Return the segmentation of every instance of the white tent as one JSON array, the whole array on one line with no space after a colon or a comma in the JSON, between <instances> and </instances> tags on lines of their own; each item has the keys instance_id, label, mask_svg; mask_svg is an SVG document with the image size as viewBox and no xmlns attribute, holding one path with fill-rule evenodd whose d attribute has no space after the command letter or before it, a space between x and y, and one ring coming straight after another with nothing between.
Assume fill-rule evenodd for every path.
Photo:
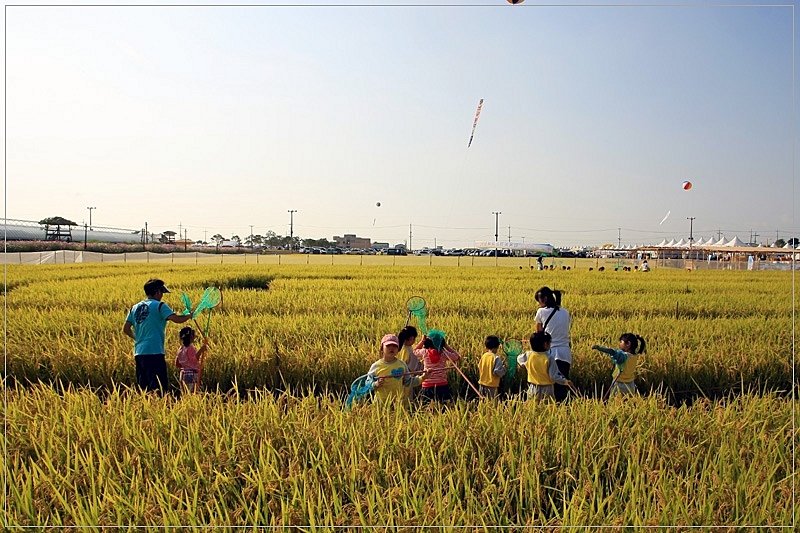
<instances>
[{"instance_id":1,"label":"white tent","mask_svg":"<svg viewBox=\"0 0 800 533\"><path fill-rule=\"evenodd\" d=\"M736 235L731 241L727 242L724 246L729 247L743 247L748 245L742 241Z\"/></svg>"},{"instance_id":2,"label":"white tent","mask_svg":"<svg viewBox=\"0 0 800 533\"><path fill-rule=\"evenodd\" d=\"M709 237L709 239L705 242L701 244L704 246L713 246L715 243L713 237Z\"/></svg>"},{"instance_id":3,"label":"white tent","mask_svg":"<svg viewBox=\"0 0 800 533\"><path fill-rule=\"evenodd\" d=\"M687 244L682 237L678 242L673 245L676 247L682 247L687 246Z\"/></svg>"},{"instance_id":4,"label":"white tent","mask_svg":"<svg viewBox=\"0 0 800 533\"><path fill-rule=\"evenodd\" d=\"M664 239L658 244L654 246L658 247L662 247L666 246L667 242L666 239Z\"/></svg>"},{"instance_id":5,"label":"white tent","mask_svg":"<svg viewBox=\"0 0 800 533\"><path fill-rule=\"evenodd\" d=\"M675 246L675 242L674 239L672 239L664 246L667 247L673 247Z\"/></svg>"},{"instance_id":6,"label":"white tent","mask_svg":"<svg viewBox=\"0 0 800 533\"><path fill-rule=\"evenodd\" d=\"M725 246L727 242L725 237L722 237L722 238L715 242L714 245L715 246Z\"/></svg>"}]
</instances>

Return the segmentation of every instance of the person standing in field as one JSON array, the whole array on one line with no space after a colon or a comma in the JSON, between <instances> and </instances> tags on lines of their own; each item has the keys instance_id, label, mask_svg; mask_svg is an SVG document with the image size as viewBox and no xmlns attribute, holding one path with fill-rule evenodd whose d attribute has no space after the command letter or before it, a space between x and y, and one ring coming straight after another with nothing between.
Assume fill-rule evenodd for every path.
<instances>
[{"instance_id":1,"label":"person standing in field","mask_svg":"<svg viewBox=\"0 0 800 533\"><path fill-rule=\"evenodd\" d=\"M415 353L423 362L425 373L422 383L421 395L423 403L428 403L432 401L445 402L452 398L452 392L447 377L447 361L458 361L461 357L455 350L446 343L444 331L431 330L416 346Z\"/></svg>"},{"instance_id":2,"label":"person standing in field","mask_svg":"<svg viewBox=\"0 0 800 533\"><path fill-rule=\"evenodd\" d=\"M405 402L407 397L405 387L419 386L421 379L417 376L411 376L405 363L397 357L400 347L398 337L392 334L386 334L381 341L381 349L382 357L371 365L367 375L377 382L375 388L375 400L386 402L397 401Z\"/></svg>"},{"instance_id":3,"label":"person standing in field","mask_svg":"<svg viewBox=\"0 0 800 533\"><path fill-rule=\"evenodd\" d=\"M572 361L571 346L569 333L571 321L568 311L560 306L561 300L561 291L552 291L549 287L545 286L536 291L535 298L539 306L535 316L536 332L547 332L551 337L551 353L561 374L568 379ZM562 402L568 397L569 388L557 382L554 385L554 395L557 402Z\"/></svg>"},{"instance_id":4,"label":"person standing in field","mask_svg":"<svg viewBox=\"0 0 800 533\"><path fill-rule=\"evenodd\" d=\"M180 330L179 337L181 342L181 346L177 353L175 363L180 371L180 381L187 391L193 392L197 392L198 379L200 371L200 360L207 348L207 342L204 337L202 348L198 351L193 345L196 335L192 327L186 326Z\"/></svg>"},{"instance_id":5,"label":"person standing in field","mask_svg":"<svg viewBox=\"0 0 800 533\"><path fill-rule=\"evenodd\" d=\"M635 385L636 369L638 365L639 355L645 351L646 345L645 341L641 336L631 333L623 333L619 339L619 349L615 349L595 344L592 348L608 355L615 364L615 369L612 375L614 379L609 392L609 396L620 395L634 395L639 393Z\"/></svg>"},{"instance_id":6,"label":"person standing in field","mask_svg":"<svg viewBox=\"0 0 800 533\"><path fill-rule=\"evenodd\" d=\"M400 344L400 350L397 357L402 360L406 365L409 372L415 372L423 370L423 364L416 355L413 347L416 343L418 334L415 326L405 326L399 333L397 337ZM413 399L416 389L412 387L406 387L406 393L409 399Z\"/></svg>"},{"instance_id":7,"label":"person standing in field","mask_svg":"<svg viewBox=\"0 0 800 533\"><path fill-rule=\"evenodd\" d=\"M529 386L527 393L528 399L542 400L546 398L554 398L554 385L558 384L570 388L574 386L559 370L557 364L551 353L551 335L543 331L534 333L530 338L531 351L521 354L517 360L518 364L525 367Z\"/></svg>"},{"instance_id":8,"label":"person standing in field","mask_svg":"<svg viewBox=\"0 0 800 533\"><path fill-rule=\"evenodd\" d=\"M164 346L166 323L169 321L180 324L192 319L190 314L182 316L175 314L167 304L161 301L164 294L170 292L161 279L150 279L144 286L146 299L136 304L130 309L123 327L123 333L134 340L134 353L137 384L143 389L149 391L165 391L168 386L168 380Z\"/></svg>"},{"instance_id":9,"label":"person standing in field","mask_svg":"<svg viewBox=\"0 0 800 533\"><path fill-rule=\"evenodd\" d=\"M498 393L501 378L506 374L506 366L503 360L497 353L500 346L500 339L496 336L490 335L485 338L485 347L487 351L483 354L479 362L479 391L484 398L497 399Z\"/></svg>"}]
</instances>

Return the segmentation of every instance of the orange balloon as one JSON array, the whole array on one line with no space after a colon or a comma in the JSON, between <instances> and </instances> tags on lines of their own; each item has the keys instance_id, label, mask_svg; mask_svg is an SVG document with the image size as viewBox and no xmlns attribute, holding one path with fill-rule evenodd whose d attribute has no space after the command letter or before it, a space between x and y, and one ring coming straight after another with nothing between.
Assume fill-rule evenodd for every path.
<instances>
[{"instance_id":1,"label":"orange balloon","mask_svg":"<svg viewBox=\"0 0 800 533\"><path fill-rule=\"evenodd\" d=\"M682 184L682 188L685 190L690 190L692 187L692 183L689 181L684 181Z\"/></svg>"}]
</instances>

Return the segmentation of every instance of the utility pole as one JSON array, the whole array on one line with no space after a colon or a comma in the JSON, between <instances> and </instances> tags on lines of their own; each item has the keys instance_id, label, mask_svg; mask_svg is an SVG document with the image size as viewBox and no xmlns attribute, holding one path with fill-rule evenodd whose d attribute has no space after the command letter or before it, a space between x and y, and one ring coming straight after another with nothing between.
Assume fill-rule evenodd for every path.
<instances>
[{"instance_id":1,"label":"utility pole","mask_svg":"<svg viewBox=\"0 0 800 533\"><path fill-rule=\"evenodd\" d=\"M250 246L252 250L254 246L253 243L253 225L250 225L251 233L250 232L251 241Z\"/></svg>"},{"instance_id":2,"label":"utility pole","mask_svg":"<svg viewBox=\"0 0 800 533\"><path fill-rule=\"evenodd\" d=\"M508 240L510 243L511 239L511 227L509 224L508 229Z\"/></svg>"},{"instance_id":3,"label":"utility pole","mask_svg":"<svg viewBox=\"0 0 800 533\"><path fill-rule=\"evenodd\" d=\"M721 229L718 229L718 240L717 238L718 242L721 238Z\"/></svg>"},{"instance_id":4,"label":"utility pole","mask_svg":"<svg viewBox=\"0 0 800 533\"><path fill-rule=\"evenodd\" d=\"M621 229L622 228L618 227L618 249L622 248L621 247Z\"/></svg>"},{"instance_id":5,"label":"utility pole","mask_svg":"<svg viewBox=\"0 0 800 533\"><path fill-rule=\"evenodd\" d=\"M145 222L144 235L144 244L145 248L147 244L148 230L148 224L149 223Z\"/></svg>"},{"instance_id":6,"label":"utility pole","mask_svg":"<svg viewBox=\"0 0 800 533\"><path fill-rule=\"evenodd\" d=\"M496 218L496 223L495 238L496 242L495 253L495 257L497 260L498 254L498 250L497 245L499 234L499 215L503 213L500 212L492 212L492 214L494 214Z\"/></svg>"},{"instance_id":7,"label":"utility pole","mask_svg":"<svg viewBox=\"0 0 800 533\"><path fill-rule=\"evenodd\" d=\"M207 243L207 229L204 229L204 237L203 242L206 243Z\"/></svg>"},{"instance_id":8,"label":"utility pole","mask_svg":"<svg viewBox=\"0 0 800 533\"><path fill-rule=\"evenodd\" d=\"M87 208L89 211L89 229L92 229L92 210L96 209L96 207L87 207Z\"/></svg>"},{"instance_id":9,"label":"utility pole","mask_svg":"<svg viewBox=\"0 0 800 533\"><path fill-rule=\"evenodd\" d=\"M293 213L298 211L296 210L287 210L290 214L290 244L289 242L290 252L293 248Z\"/></svg>"},{"instance_id":10,"label":"utility pole","mask_svg":"<svg viewBox=\"0 0 800 533\"><path fill-rule=\"evenodd\" d=\"M760 235L757 233L753 233L753 237L752 238L751 243L755 244L757 243L757 239Z\"/></svg>"},{"instance_id":11,"label":"utility pole","mask_svg":"<svg viewBox=\"0 0 800 533\"><path fill-rule=\"evenodd\" d=\"M691 260L693 240L693 220L697 217L687 217L688 220L690 220L690 226L689 247L689 257Z\"/></svg>"},{"instance_id":12,"label":"utility pole","mask_svg":"<svg viewBox=\"0 0 800 533\"><path fill-rule=\"evenodd\" d=\"M186 229L184 229L184 251L186 252L188 247L188 243L187 234L188 230Z\"/></svg>"},{"instance_id":13,"label":"utility pole","mask_svg":"<svg viewBox=\"0 0 800 533\"><path fill-rule=\"evenodd\" d=\"M410 222L409 227L409 233L408 248L408 252L410 252L413 250L412 245L412 225Z\"/></svg>"}]
</instances>

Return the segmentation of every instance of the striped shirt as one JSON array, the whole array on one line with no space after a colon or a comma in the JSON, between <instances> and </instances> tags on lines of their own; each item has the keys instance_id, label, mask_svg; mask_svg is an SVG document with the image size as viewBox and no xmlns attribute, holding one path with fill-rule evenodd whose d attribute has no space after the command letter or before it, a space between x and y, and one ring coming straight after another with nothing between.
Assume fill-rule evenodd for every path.
<instances>
[{"instance_id":1,"label":"striped shirt","mask_svg":"<svg viewBox=\"0 0 800 533\"><path fill-rule=\"evenodd\" d=\"M436 350L423 348L415 350L415 355L423 362L424 368L427 373L422 383L422 387L425 388L448 384L446 373L448 360L456 361L460 360L460 355L454 350L448 347L444 347L444 349L440 352ZM432 359L437 359L436 355L440 355L435 363Z\"/></svg>"}]
</instances>

